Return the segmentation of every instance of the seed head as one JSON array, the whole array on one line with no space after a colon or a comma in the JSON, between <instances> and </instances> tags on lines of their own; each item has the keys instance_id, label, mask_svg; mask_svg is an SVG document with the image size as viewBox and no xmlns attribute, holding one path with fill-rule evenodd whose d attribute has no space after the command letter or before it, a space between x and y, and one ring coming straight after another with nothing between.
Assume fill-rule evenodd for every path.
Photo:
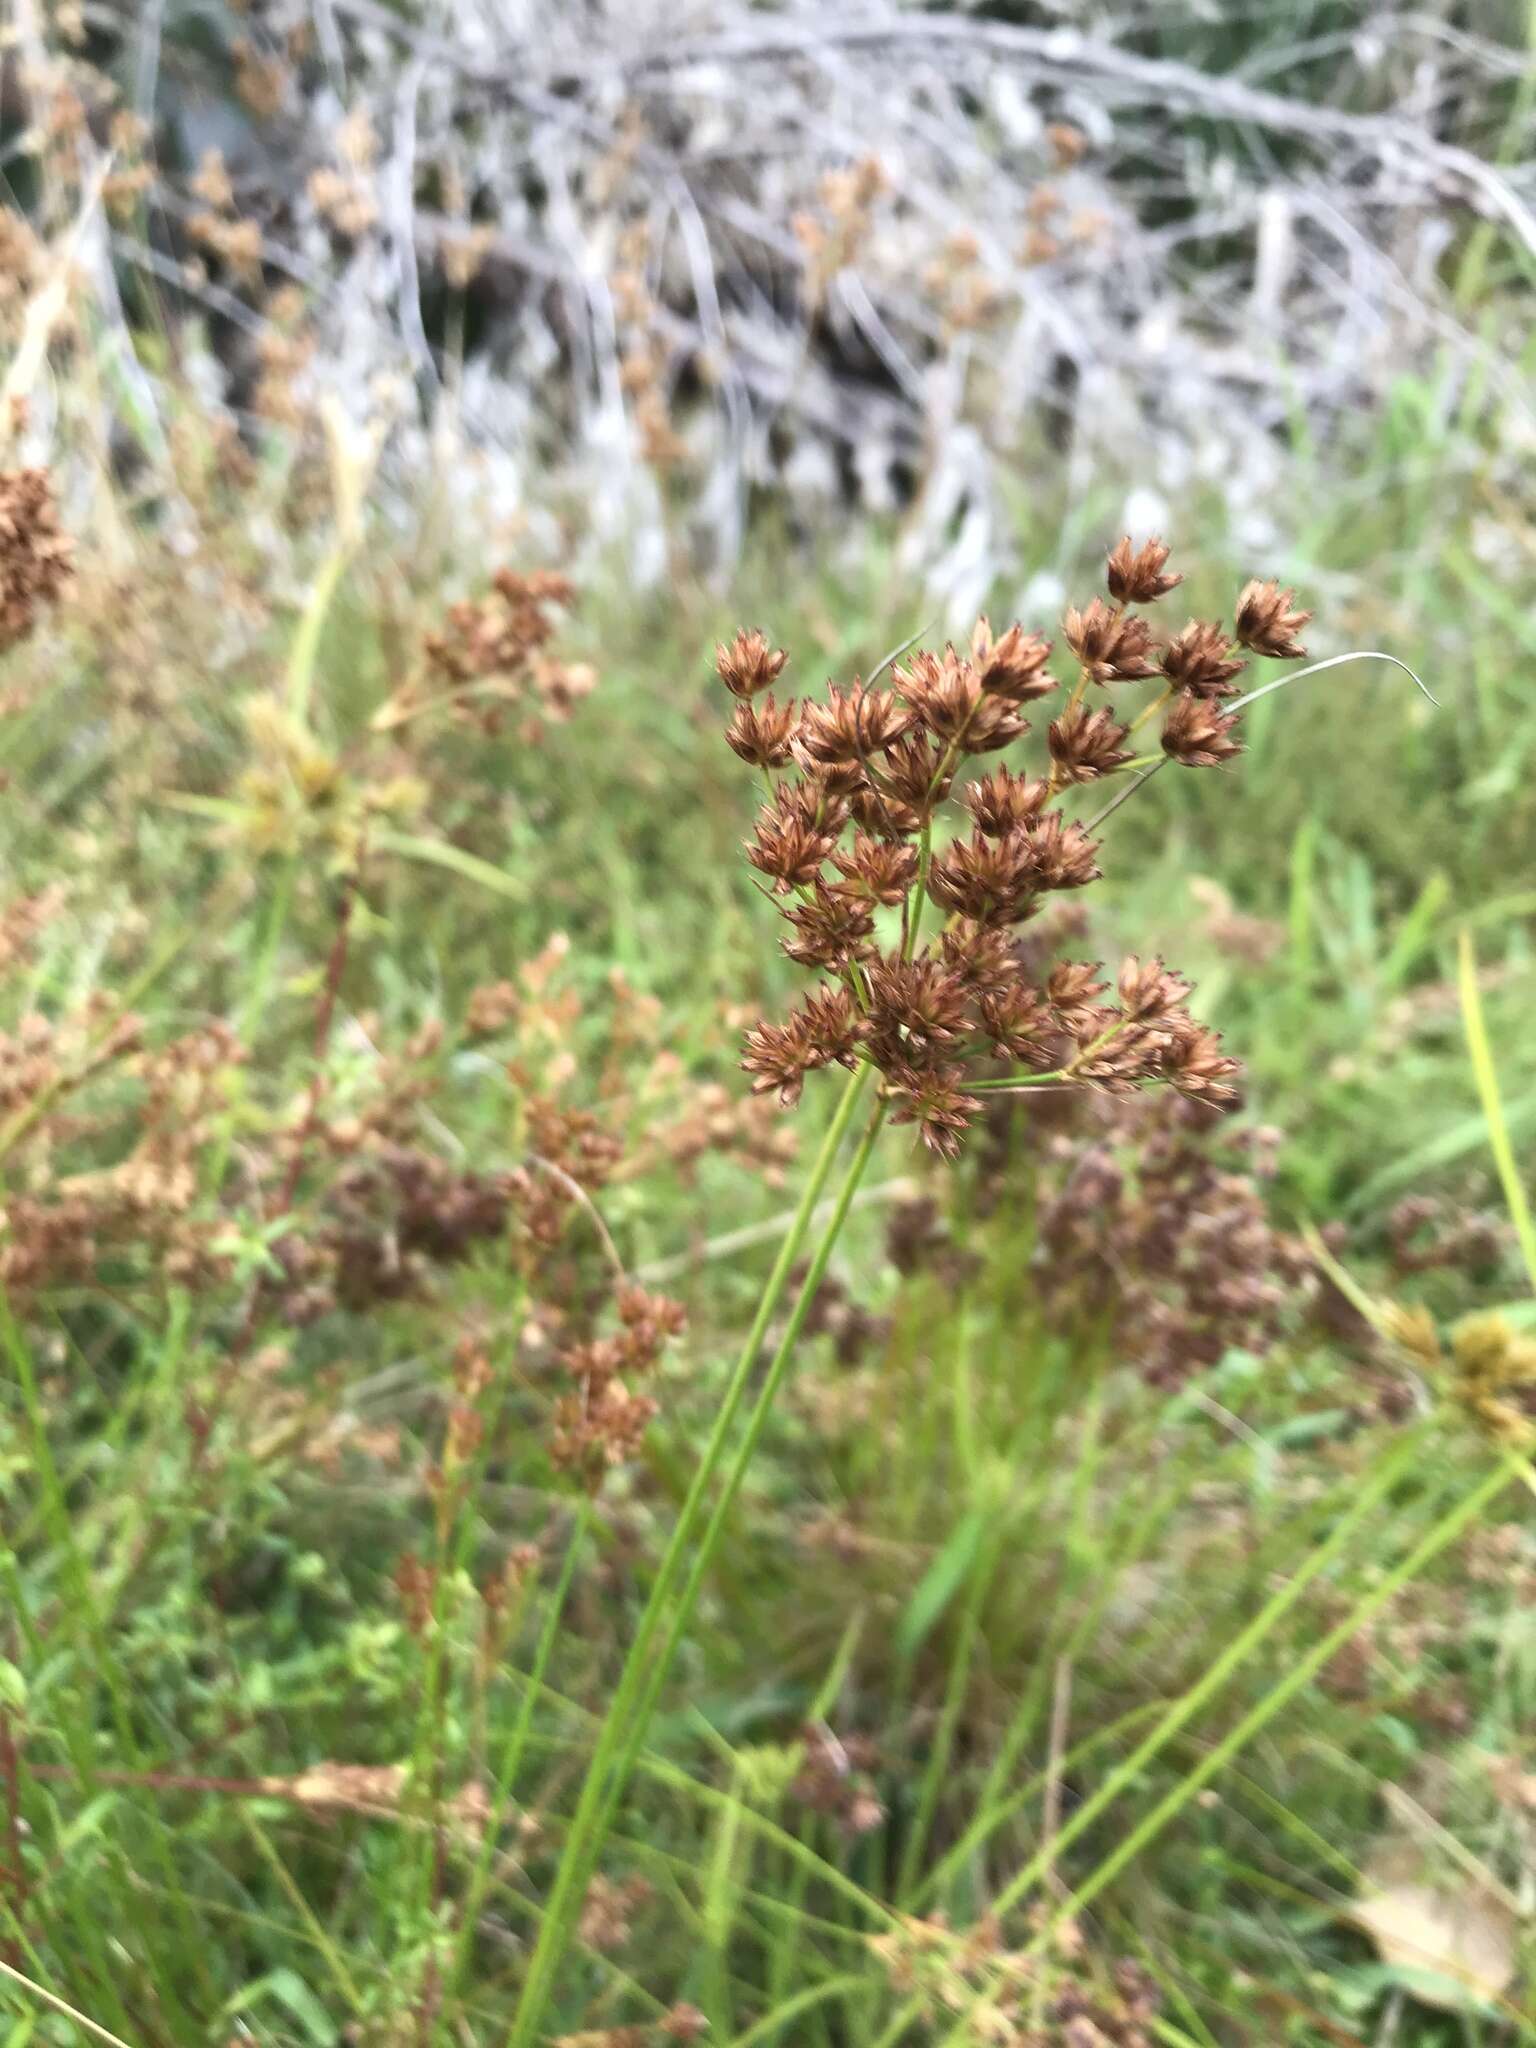
<instances>
[{"instance_id":1,"label":"seed head","mask_svg":"<svg viewBox=\"0 0 1536 2048\"><path fill-rule=\"evenodd\" d=\"M1180 764L1193 767L1216 766L1242 752L1241 742L1232 737L1240 724L1236 715L1223 715L1214 703L1190 694L1181 694L1173 700L1164 724L1161 741L1165 754Z\"/></svg>"},{"instance_id":2,"label":"seed head","mask_svg":"<svg viewBox=\"0 0 1536 2048\"><path fill-rule=\"evenodd\" d=\"M896 684L915 717L932 736L956 750L979 754L1006 746L1029 729L1005 696L984 693L978 670L948 646L942 658L926 652L916 655L908 669L895 671Z\"/></svg>"},{"instance_id":3,"label":"seed head","mask_svg":"<svg viewBox=\"0 0 1536 2048\"><path fill-rule=\"evenodd\" d=\"M57 599L71 577L71 541L60 531L52 482L46 468L0 471L0 652L30 635L35 626L38 608Z\"/></svg>"},{"instance_id":4,"label":"seed head","mask_svg":"<svg viewBox=\"0 0 1536 2048\"><path fill-rule=\"evenodd\" d=\"M833 687L826 704L807 699L803 705L797 747L799 758L809 767L854 767L863 775L863 765L869 756L885 752L908 728L912 720L892 692L867 689L858 681L846 691Z\"/></svg>"},{"instance_id":5,"label":"seed head","mask_svg":"<svg viewBox=\"0 0 1536 2048\"><path fill-rule=\"evenodd\" d=\"M1057 686L1056 678L1044 668L1051 651L1051 642L1041 634L1028 634L1016 622L998 640L993 638L989 620L983 614L974 629L971 644L971 663L979 677L982 690L1016 705L1050 694Z\"/></svg>"},{"instance_id":6,"label":"seed head","mask_svg":"<svg viewBox=\"0 0 1536 2048\"><path fill-rule=\"evenodd\" d=\"M1148 656L1152 644L1150 628L1144 619L1115 610L1096 597L1086 608L1070 608L1063 619L1063 635L1088 674L1097 682L1140 679L1156 673Z\"/></svg>"},{"instance_id":7,"label":"seed head","mask_svg":"<svg viewBox=\"0 0 1536 2048\"><path fill-rule=\"evenodd\" d=\"M782 650L773 649L766 636L758 629L740 629L729 647L716 645L716 671L731 693L739 698L749 699L775 682L787 663L788 655Z\"/></svg>"},{"instance_id":8,"label":"seed head","mask_svg":"<svg viewBox=\"0 0 1536 2048\"><path fill-rule=\"evenodd\" d=\"M1190 985L1185 978L1166 968L1161 959L1155 956L1144 964L1133 955L1124 959L1118 978L1118 992L1122 1009L1129 1017L1145 1020L1164 1016L1171 1010L1181 1007L1190 993Z\"/></svg>"},{"instance_id":9,"label":"seed head","mask_svg":"<svg viewBox=\"0 0 1536 2048\"><path fill-rule=\"evenodd\" d=\"M1272 581L1249 580L1237 600L1235 622L1237 639L1252 652L1275 659L1297 659L1305 657L1306 649L1295 636L1311 620L1312 612L1290 609L1295 592Z\"/></svg>"},{"instance_id":10,"label":"seed head","mask_svg":"<svg viewBox=\"0 0 1536 2048\"><path fill-rule=\"evenodd\" d=\"M1232 679L1246 668L1246 662L1232 659L1233 643L1220 623L1192 620L1163 648L1159 664L1165 677L1177 688L1202 697L1224 698L1234 694Z\"/></svg>"},{"instance_id":11,"label":"seed head","mask_svg":"<svg viewBox=\"0 0 1536 2048\"><path fill-rule=\"evenodd\" d=\"M978 833L966 840L956 840L930 864L928 890L935 902L980 924L995 925L1020 922L1032 912L1040 881L1034 837L1021 828L1000 839Z\"/></svg>"},{"instance_id":12,"label":"seed head","mask_svg":"<svg viewBox=\"0 0 1536 2048\"><path fill-rule=\"evenodd\" d=\"M946 1065L920 1070L903 1068L888 1076L889 1093L894 1105L892 1123L917 1125L922 1142L941 1157L952 1161L959 1154L960 1138L982 1105L979 1098L964 1093L965 1069L958 1065Z\"/></svg>"},{"instance_id":13,"label":"seed head","mask_svg":"<svg viewBox=\"0 0 1536 2048\"><path fill-rule=\"evenodd\" d=\"M873 916L868 906L838 891L829 890L819 877L812 883L810 899L785 911L796 937L783 943L786 956L803 965L841 969L863 952L873 933Z\"/></svg>"},{"instance_id":14,"label":"seed head","mask_svg":"<svg viewBox=\"0 0 1536 2048\"><path fill-rule=\"evenodd\" d=\"M877 839L861 832L856 837L850 851L833 854L833 861L844 879L833 886L835 893L893 907L901 903L917 876L918 857L915 849L899 841Z\"/></svg>"},{"instance_id":15,"label":"seed head","mask_svg":"<svg viewBox=\"0 0 1536 2048\"><path fill-rule=\"evenodd\" d=\"M836 846L846 819L846 809L835 802L827 803L812 787L779 785L771 802L761 810L754 837L746 848L747 861L773 880L776 894L811 885Z\"/></svg>"},{"instance_id":16,"label":"seed head","mask_svg":"<svg viewBox=\"0 0 1536 2048\"><path fill-rule=\"evenodd\" d=\"M1075 784L1095 780L1132 759L1131 753L1120 746L1128 731L1104 709L1089 710L1086 705L1079 705L1051 723L1048 734L1048 745L1062 781Z\"/></svg>"},{"instance_id":17,"label":"seed head","mask_svg":"<svg viewBox=\"0 0 1536 2048\"><path fill-rule=\"evenodd\" d=\"M1019 826L1029 824L1038 818L1050 795L1049 783L1042 779L1031 779L1003 767L967 786L960 794L972 813L979 831L988 836L1003 837Z\"/></svg>"},{"instance_id":18,"label":"seed head","mask_svg":"<svg viewBox=\"0 0 1536 2048\"><path fill-rule=\"evenodd\" d=\"M1158 539L1148 540L1140 550L1134 550L1129 536L1124 536L1110 554L1107 561L1107 583L1111 596L1121 603L1144 603L1158 599L1183 581L1182 575L1163 573L1171 550Z\"/></svg>"},{"instance_id":19,"label":"seed head","mask_svg":"<svg viewBox=\"0 0 1536 2048\"><path fill-rule=\"evenodd\" d=\"M798 712L793 700L779 706L770 691L757 705L745 700L738 701L726 732L727 742L740 757L753 765L768 768L785 767L791 758L792 743L798 731Z\"/></svg>"}]
</instances>

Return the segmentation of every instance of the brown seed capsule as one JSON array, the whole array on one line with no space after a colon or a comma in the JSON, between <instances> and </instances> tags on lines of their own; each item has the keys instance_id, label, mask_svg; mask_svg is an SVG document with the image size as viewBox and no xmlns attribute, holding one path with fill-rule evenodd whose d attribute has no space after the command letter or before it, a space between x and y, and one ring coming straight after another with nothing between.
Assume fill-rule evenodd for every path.
<instances>
[{"instance_id":1,"label":"brown seed capsule","mask_svg":"<svg viewBox=\"0 0 1536 2048\"><path fill-rule=\"evenodd\" d=\"M1108 984L1096 979L1100 969L1098 962L1060 962L1050 972L1045 986L1047 999L1061 1021L1074 1032L1086 1021L1090 1026L1097 1022L1101 1010L1096 999L1105 992Z\"/></svg>"},{"instance_id":2,"label":"brown seed capsule","mask_svg":"<svg viewBox=\"0 0 1536 2048\"><path fill-rule=\"evenodd\" d=\"M795 938L782 943L788 957L803 965L841 969L865 948L874 931L871 909L855 900L827 888L818 877L812 884L811 899L788 909L784 914L795 929Z\"/></svg>"},{"instance_id":3,"label":"brown seed capsule","mask_svg":"<svg viewBox=\"0 0 1536 2048\"><path fill-rule=\"evenodd\" d=\"M953 779L952 770L944 770L945 750L924 738L909 736L891 750L881 769L881 786L899 804L907 807L920 824L947 795Z\"/></svg>"},{"instance_id":4,"label":"brown seed capsule","mask_svg":"<svg viewBox=\"0 0 1536 2048\"><path fill-rule=\"evenodd\" d=\"M1134 550L1129 536L1124 536L1110 554L1107 561L1107 585L1112 596L1120 603L1146 603L1157 599L1183 582L1182 575L1163 573L1171 550L1158 539L1148 540L1140 550Z\"/></svg>"},{"instance_id":5,"label":"brown seed capsule","mask_svg":"<svg viewBox=\"0 0 1536 2048\"><path fill-rule=\"evenodd\" d=\"M969 839L955 841L931 862L928 879L929 894L943 908L959 912L979 923L993 925L1020 921L1030 913L1040 881L1033 835L1020 830L999 839L976 834Z\"/></svg>"},{"instance_id":6,"label":"brown seed capsule","mask_svg":"<svg viewBox=\"0 0 1536 2048\"><path fill-rule=\"evenodd\" d=\"M46 468L0 471L0 651L20 641L34 630L38 608L56 600L71 578L71 541L59 528L52 481Z\"/></svg>"},{"instance_id":7,"label":"brown seed capsule","mask_svg":"<svg viewBox=\"0 0 1536 2048\"><path fill-rule=\"evenodd\" d=\"M1182 1007L1190 992L1190 984L1184 977L1166 968L1162 960L1155 956L1143 964L1134 954L1123 961L1118 978L1118 992L1122 1008L1128 1016L1143 1020L1164 1016L1171 1010Z\"/></svg>"},{"instance_id":8,"label":"brown seed capsule","mask_svg":"<svg viewBox=\"0 0 1536 2048\"><path fill-rule=\"evenodd\" d=\"M1276 582L1253 579L1246 584L1237 601L1235 620L1237 640L1256 654L1278 659L1305 658L1306 649L1295 636L1311 620L1312 612L1290 609L1295 591L1281 588Z\"/></svg>"},{"instance_id":9,"label":"brown seed capsule","mask_svg":"<svg viewBox=\"0 0 1536 2048\"><path fill-rule=\"evenodd\" d=\"M1237 1091L1229 1085L1229 1078L1239 1071L1239 1062L1222 1052L1218 1034L1184 1017L1174 1017L1175 1031L1161 1061L1161 1071L1180 1093L1225 1108L1238 1102Z\"/></svg>"},{"instance_id":10,"label":"brown seed capsule","mask_svg":"<svg viewBox=\"0 0 1536 2048\"><path fill-rule=\"evenodd\" d=\"M1029 831L1038 887L1043 890L1062 890L1082 887L1099 878L1102 872L1096 861L1098 846L1080 823L1066 821L1058 810L1044 814Z\"/></svg>"},{"instance_id":11,"label":"brown seed capsule","mask_svg":"<svg viewBox=\"0 0 1536 2048\"><path fill-rule=\"evenodd\" d=\"M984 614L978 621L971 640L971 661L984 693L994 695L1016 705L1047 695L1058 687L1057 680L1045 667L1053 644L1043 635L1026 633L1020 624L1014 624L998 639L993 638L989 621Z\"/></svg>"},{"instance_id":12,"label":"brown seed capsule","mask_svg":"<svg viewBox=\"0 0 1536 2048\"><path fill-rule=\"evenodd\" d=\"M899 842L877 839L860 832L856 837L851 851L835 853L832 860L845 879L834 885L834 893L890 906L899 905L917 876L918 857L915 849Z\"/></svg>"},{"instance_id":13,"label":"brown seed capsule","mask_svg":"<svg viewBox=\"0 0 1536 2048\"><path fill-rule=\"evenodd\" d=\"M1163 648L1159 664L1165 677L1177 688L1202 697L1223 698L1235 694L1231 680L1248 666L1244 661L1232 659L1233 643L1220 623L1192 620Z\"/></svg>"},{"instance_id":14,"label":"brown seed capsule","mask_svg":"<svg viewBox=\"0 0 1536 2048\"><path fill-rule=\"evenodd\" d=\"M798 747L802 760L825 767L862 766L868 758L889 748L911 725L911 717L891 691L871 690L857 682L846 691L833 687L825 704L807 698L802 708Z\"/></svg>"},{"instance_id":15,"label":"brown seed capsule","mask_svg":"<svg viewBox=\"0 0 1536 2048\"><path fill-rule=\"evenodd\" d=\"M716 670L728 689L739 698L748 699L772 685L787 664L788 656L783 650L774 650L762 631L740 629L730 646L716 645Z\"/></svg>"},{"instance_id":16,"label":"brown seed capsule","mask_svg":"<svg viewBox=\"0 0 1536 2048\"><path fill-rule=\"evenodd\" d=\"M964 1093L965 1069L957 1065L922 1069L902 1069L888 1077L891 1099L896 1105L891 1118L894 1124L916 1124L923 1143L946 1160L958 1157L960 1137L982 1105L979 1098Z\"/></svg>"},{"instance_id":17,"label":"brown seed capsule","mask_svg":"<svg viewBox=\"0 0 1536 2048\"><path fill-rule=\"evenodd\" d=\"M737 704L726 732L727 743L743 759L754 765L769 768L783 767L791 760L792 744L798 729L798 712L793 699L780 707L770 692L758 705L744 700Z\"/></svg>"},{"instance_id":18,"label":"brown seed capsule","mask_svg":"<svg viewBox=\"0 0 1536 2048\"><path fill-rule=\"evenodd\" d=\"M974 995L997 993L1012 987L1020 977L1020 965L1013 941L1005 930L974 923L962 918L949 923L940 936L940 957L953 976Z\"/></svg>"},{"instance_id":19,"label":"brown seed capsule","mask_svg":"<svg viewBox=\"0 0 1536 2048\"><path fill-rule=\"evenodd\" d=\"M1179 694L1170 706L1161 735L1162 748L1167 756L1182 765L1197 767L1218 765L1242 752L1242 744L1231 736L1240 724L1236 715L1222 715L1213 702L1188 694Z\"/></svg>"},{"instance_id":20,"label":"brown seed capsule","mask_svg":"<svg viewBox=\"0 0 1536 2048\"><path fill-rule=\"evenodd\" d=\"M960 793L975 819L978 830L990 837L1002 837L1020 825L1030 823L1038 817L1049 797L1049 784L1043 779L1031 779L1003 767L965 787Z\"/></svg>"},{"instance_id":21,"label":"brown seed capsule","mask_svg":"<svg viewBox=\"0 0 1536 2048\"><path fill-rule=\"evenodd\" d=\"M1062 782L1081 783L1095 780L1133 758L1131 753L1120 746L1128 731L1104 709L1091 710L1080 704L1050 724L1048 745Z\"/></svg>"},{"instance_id":22,"label":"brown seed capsule","mask_svg":"<svg viewBox=\"0 0 1536 2048\"><path fill-rule=\"evenodd\" d=\"M805 786L779 785L772 802L760 811L754 838L745 848L748 861L773 880L776 893L786 893L792 888L810 886L837 844L847 814L836 805L828 806L816 791Z\"/></svg>"},{"instance_id":23,"label":"brown seed capsule","mask_svg":"<svg viewBox=\"0 0 1536 2048\"><path fill-rule=\"evenodd\" d=\"M874 1030L889 1042L900 1041L910 1059L914 1048L931 1048L948 1044L963 1034L968 1021L968 994L963 984L943 964L929 956L910 962L891 957L870 962L865 976L870 1018Z\"/></svg>"},{"instance_id":24,"label":"brown seed capsule","mask_svg":"<svg viewBox=\"0 0 1536 2048\"><path fill-rule=\"evenodd\" d=\"M1061 1034L1040 992L1021 981L1015 981L1009 988L981 997L982 1021L996 1051L1024 1061L1037 1071L1048 1072L1058 1064Z\"/></svg>"},{"instance_id":25,"label":"brown seed capsule","mask_svg":"<svg viewBox=\"0 0 1536 2048\"><path fill-rule=\"evenodd\" d=\"M1102 683L1143 678L1156 673L1149 656L1152 643L1150 628L1141 617L1118 612L1096 597L1085 609L1070 608L1063 619L1063 635L1092 680Z\"/></svg>"}]
</instances>

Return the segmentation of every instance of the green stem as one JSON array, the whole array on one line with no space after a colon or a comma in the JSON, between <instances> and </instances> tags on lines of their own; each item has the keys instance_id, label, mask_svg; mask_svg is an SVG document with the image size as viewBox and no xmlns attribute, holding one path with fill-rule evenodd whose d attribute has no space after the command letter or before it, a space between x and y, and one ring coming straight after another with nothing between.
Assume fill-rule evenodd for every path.
<instances>
[{"instance_id":1,"label":"green stem","mask_svg":"<svg viewBox=\"0 0 1536 2048\"><path fill-rule=\"evenodd\" d=\"M850 1076L763 1293L687 1495L677 1519L601 1727L549 1897L509 2037L509 2048L528 2048L535 2039L619 1795L647 1731L651 1711L730 1504L759 1435L767 1404L760 1393L750 1427L702 1542L695 1535L766 1335L807 1235L813 1215L871 1073L865 1064ZM845 1185L763 1390L770 1400L809 1304L807 1291L821 1275L874 1141L870 1136L862 1146ZM691 1551L694 1566L655 1665L651 1656Z\"/></svg>"}]
</instances>

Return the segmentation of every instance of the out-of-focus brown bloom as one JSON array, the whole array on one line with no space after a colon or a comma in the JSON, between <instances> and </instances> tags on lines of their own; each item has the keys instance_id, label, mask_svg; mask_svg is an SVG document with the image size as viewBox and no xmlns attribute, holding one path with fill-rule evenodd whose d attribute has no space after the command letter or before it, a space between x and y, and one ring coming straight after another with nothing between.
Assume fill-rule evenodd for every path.
<instances>
[{"instance_id":1,"label":"out-of-focus brown bloom","mask_svg":"<svg viewBox=\"0 0 1536 2048\"><path fill-rule=\"evenodd\" d=\"M1182 575L1164 573L1170 549L1158 539L1149 540L1137 551L1128 536L1124 536L1110 554L1107 563L1107 583L1111 596L1120 603L1144 603L1156 600L1183 582Z\"/></svg>"},{"instance_id":2,"label":"out-of-focus brown bloom","mask_svg":"<svg viewBox=\"0 0 1536 2048\"><path fill-rule=\"evenodd\" d=\"M786 651L773 649L765 635L758 629L738 631L730 646L718 645L716 649L716 671L728 689L738 698L749 699L774 684L789 660Z\"/></svg>"},{"instance_id":3,"label":"out-of-focus brown bloom","mask_svg":"<svg viewBox=\"0 0 1536 2048\"><path fill-rule=\"evenodd\" d=\"M1181 629L1162 650L1159 664L1165 677L1177 688L1205 698L1223 698L1233 695L1232 679L1246 669L1246 662L1232 658L1233 643L1226 629L1217 622L1194 620Z\"/></svg>"},{"instance_id":4,"label":"out-of-focus brown bloom","mask_svg":"<svg viewBox=\"0 0 1536 2048\"><path fill-rule=\"evenodd\" d=\"M982 1105L980 1098L964 1093L965 1069L957 1064L923 1069L895 1067L889 1076L893 1124L915 1124L923 1143L942 1158L953 1159L959 1155L961 1137Z\"/></svg>"},{"instance_id":5,"label":"out-of-focus brown bloom","mask_svg":"<svg viewBox=\"0 0 1536 2048\"><path fill-rule=\"evenodd\" d=\"M1281 588L1276 582L1253 579L1245 585L1238 599L1235 614L1236 636L1240 643L1254 653L1277 659L1305 658L1306 650L1296 636L1312 617L1311 611L1292 609L1294 590Z\"/></svg>"},{"instance_id":6,"label":"out-of-focus brown bloom","mask_svg":"<svg viewBox=\"0 0 1536 2048\"><path fill-rule=\"evenodd\" d=\"M34 628L39 607L56 601L71 577L71 541L60 530L51 478L46 469L26 468L0 472L0 652L30 635Z\"/></svg>"},{"instance_id":7,"label":"out-of-focus brown bloom","mask_svg":"<svg viewBox=\"0 0 1536 2048\"><path fill-rule=\"evenodd\" d=\"M1145 678L1157 672L1150 658L1152 643L1151 629L1143 618L1108 607L1100 598L1094 598L1085 609L1069 608L1063 622L1063 636L1090 677L1099 683Z\"/></svg>"},{"instance_id":8,"label":"out-of-focus brown bloom","mask_svg":"<svg viewBox=\"0 0 1536 2048\"><path fill-rule=\"evenodd\" d=\"M1243 751L1241 742L1233 737L1240 723L1236 715L1222 715L1215 703L1191 694L1180 693L1169 707L1160 742L1166 755L1181 765L1199 768L1220 765Z\"/></svg>"},{"instance_id":9,"label":"out-of-focus brown bloom","mask_svg":"<svg viewBox=\"0 0 1536 2048\"><path fill-rule=\"evenodd\" d=\"M1161 959L1154 957L1144 963L1129 955L1122 964L1117 983L1121 1007L1128 1017L1143 1020L1159 1017L1182 1006L1190 994L1190 984L1184 977L1166 968Z\"/></svg>"},{"instance_id":10,"label":"out-of-focus brown bloom","mask_svg":"<svg viewBox=\"0 0 1536 2048\"><path fill-rule=\"evenodd\" d=\"M1095 780L1134 758L1121 744L1128 732L1104 708L1092 710L1081 704L1051 723L1047 741L1061 781L1079 783Z\"/></svg>"}]
</instances>

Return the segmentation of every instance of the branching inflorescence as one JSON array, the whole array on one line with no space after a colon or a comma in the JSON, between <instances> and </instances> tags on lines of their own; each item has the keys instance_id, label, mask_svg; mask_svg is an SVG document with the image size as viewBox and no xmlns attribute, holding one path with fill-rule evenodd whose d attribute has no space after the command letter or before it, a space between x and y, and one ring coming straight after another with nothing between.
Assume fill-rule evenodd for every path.
<instances>
[{"instance_id":1,"label":"branching inflorescence","mask_svg":"<svg viewBox=\"0 0 1536 2048\"><path fill-rule=\"evenodd\" d=\"M755 1089L793 1105L809 1072L830 1065L875 1067L892 1122L914 1124L930 1149L951 1158L981 1105L978 1088L1082 1085L1122 1094L1154 1081L1216 1107L1234 1103L1236 1063L1188 1010L1189 984L1157 959L1125 958L1111 991L1096 962L1059 961L1042 980L1033 975L1015 935L1053 893L1082 889L1101 877L1094 822L1068 815L1076 790L1167 759L1189 767L1217 766L1241 752L1231 700L1247 653L1288 660L1305 654L1297 635L1309 618L1276 583L1251 581L1238 596L1233 626L1196 618L1162 641L1140 610L1180 584L1159 541L1136 548L1124 538L1107 558L1108 596L1066 611L1061 634L1078 664L1033 773L1001 763L966 781L964 769L1005 752L1032 730L1025 709L1063 690L1048 664L1053 643L1016 624L1000 635L981 617L965 651L916 652L889 679L830 686L825 701L779 702L772 691L788 660L756 629L717 649L717 673L737 701L726 739L767 781L769 795L745 852L790 927L785 953L825 977L783 1021L762 1020L748 1031L743 1062ZM1124 720L1093 694L1147 681L1162 686L1140 713ZM1160 715L1160 753L1137 756L1138 737ZM957 812L967 823L942 841L941 828ZM925 938L923 920L931 903L942 920Z\"/></svg>"}]
</instances>

